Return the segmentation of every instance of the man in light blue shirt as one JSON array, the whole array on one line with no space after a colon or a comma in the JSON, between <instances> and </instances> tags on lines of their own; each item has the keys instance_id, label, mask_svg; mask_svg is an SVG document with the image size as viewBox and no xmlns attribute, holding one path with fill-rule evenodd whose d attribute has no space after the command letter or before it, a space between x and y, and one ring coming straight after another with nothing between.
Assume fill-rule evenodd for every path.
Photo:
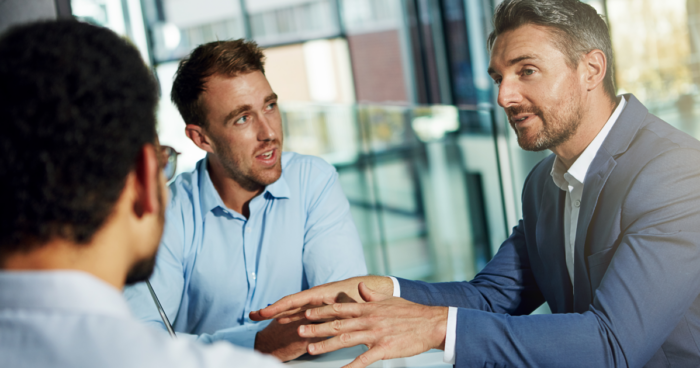
<instances>
[{"instance_id":1,"label":"man in light blue shirt","mask_svg":"<svg viewBox=\"0 0 700 368\"><path fill-rule=\"evenodd\" d=\"M341 189L335 169L320 158L282 151L282 125L276 97L264 74L262 53L255 43L237 40L215 42L199 46L180 64L173 86L172 96L186 123L186 134L199 147L207 152L207 157L199 162L193 172L180 175L170 186L172 199L166 212L166 224L154 275L150 280L177 332L191 335L204 342L223 340L271 354L282 360L294 359L305 352L308 341L299 337L295 330L299 324L285 325L252 322L248 317L249 312L265 307L283 297L320 284L367 274L360 240L350 214L349 204ZM125 294L138 319L163 327L145 284L126 289Z\"/></svg>"},{"instance_id":2,"label":"man in light blue shirt","mask_svg":"<svg viewBox=\"0 0 700 368\"><path fill-rule=\"evenodd\" d=\"M157 103L157 86L135 47L109 30L80 22L66 20L25 25L9 30L0 37L0 109L3 115L3 132L0 136L0 363L1 368L45 367L66 368L226 367L279 368L283 365L273 358L223 342L207 345L184 339L174 339L144 325L133 317L121 292L125 284L147 279L153 270L156 253L163 229L167 195L155 130L155 110Z\"/></svg>"}]
</instances>

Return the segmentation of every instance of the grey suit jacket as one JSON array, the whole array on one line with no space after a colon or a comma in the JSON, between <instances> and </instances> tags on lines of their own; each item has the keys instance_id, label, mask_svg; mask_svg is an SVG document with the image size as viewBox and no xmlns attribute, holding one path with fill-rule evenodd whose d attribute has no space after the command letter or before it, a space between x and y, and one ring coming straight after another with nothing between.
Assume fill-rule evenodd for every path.
<instances>
[{"instance_id":1,"label":"grey suit jacket","mask_svg":"<svg viewBox=\"0 0 700 368\"><path fill-rule=\"evenodd\" d=\"M458 367L700 367L700 202L700 142L655 117L632 95L625 95L628 103L598 152L586 175L575 244L575 285L571 285L564 257L563 215L565 194L553 182L550 173L555 156L547 157L531 171L523 190L523 218L491 262L472 281L434 284L400 280L402 297L424 304L460 307L457 320L456 361ZM550 305L553 315L528 315L545 300Z\"/></svg>"}]
</instances>

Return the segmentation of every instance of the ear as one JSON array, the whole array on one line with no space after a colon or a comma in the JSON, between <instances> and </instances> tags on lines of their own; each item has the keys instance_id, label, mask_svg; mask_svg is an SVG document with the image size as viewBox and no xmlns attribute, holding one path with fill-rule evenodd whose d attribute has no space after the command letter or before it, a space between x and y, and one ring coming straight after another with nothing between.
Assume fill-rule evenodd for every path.
<instances>
[{"instance_id":1,"label":"ear","mask_svg":"<svg viewBox=\"0 0 700 368\"><path fill-rule=\"evenodd\" d=\"M134 205L134 210L137 216L140 218L146 215L155 214L159 214L160 209L159 207L161 202L158 197L162 193L158 189L159 186L164 185L164 181L163 174L158 163L158 159L159 155L156 151L156 147L152 144L145 144L141 149L137 161L135 173L135 187L137 196Z\"/></svg>"},{"instance_id":2,"label":"ear","mask_svg":"<svg viewBox=\"0 0 700 368\"><path fill-rule=\"evenodd\" d=\"M607 60L605 55L601 50L595 49L583 56L582 63L585 69L584 72L584 82L588 91L592 91L602 84L606 74L607 66Z\"/></svg>"},{"instance_id":3,"label":"ear","mask_svg":"<svg viewBox=\"0 0 700 368\"><path fill-rule=\"evenodd\" d=\"M191 139L196 146L205 151L210 153L214 153L212 143L208 137L204 128L198 125L192 124L187 124L185 131L186 135Z\"/></svg>"}]
</instances>

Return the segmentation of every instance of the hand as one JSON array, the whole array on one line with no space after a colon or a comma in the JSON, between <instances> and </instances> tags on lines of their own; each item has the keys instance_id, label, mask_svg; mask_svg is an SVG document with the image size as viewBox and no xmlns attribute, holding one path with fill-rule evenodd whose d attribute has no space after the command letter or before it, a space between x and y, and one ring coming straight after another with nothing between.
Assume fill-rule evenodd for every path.
<instances>
[{"instance_id":1,"label":"hand","mask_svg":"<svg viewBox=\"0 0 700 368\"><path fill-rule=\"evenodd\" d=\"M335 304L307 310L304 315L311 321L335 319L331 322L299 326L299 335L308 338L331 336L336 337L307 345L309 354L316 355L361 344L367 345L370 349L359 356L345 368L363 368L379 360L413 356L434 348L444 349L447 325L448 308L426 306L410 302L400 298L390 297L373 291L361 282L358 289L362 298L369 303L359 304Z\"/></svg>"},{"instance_id":2,"label":"hand","mask_svg":"<svg viewBox=\"0 0 700 368\"><path fill-rule=\"evenodd\" d=\"M302 320L292 323L284 325L280 324L274 319L267 327L256 334L254 346L255 350L263 353L270 354L274 356L283 362L294 359L306 353L308 344L311 342L321 341L323 339L315 338L303 338L299 336L297 330L299 326L310 322L306 320Z\"/></svg>"},{"instance_id":3,"label":"hand","mask_svg":"<svg viewBox=\"0 0 700 368\"><path fill-rule=\"evenodd\" d=\"M305 318L304 313L307 309L336 303L359 302L364 302L358 291L359 282L363 282L377 292L389 296L393 295L393 283L390 278L381 276L363 276L317 286L301 292L284 297L275 303L265 308L258 311L252 311L249 315L252 320L256 321L260 321L273 318L277 319L282 324L288 323L300 320Z\"/></svg>"}]
</instances>

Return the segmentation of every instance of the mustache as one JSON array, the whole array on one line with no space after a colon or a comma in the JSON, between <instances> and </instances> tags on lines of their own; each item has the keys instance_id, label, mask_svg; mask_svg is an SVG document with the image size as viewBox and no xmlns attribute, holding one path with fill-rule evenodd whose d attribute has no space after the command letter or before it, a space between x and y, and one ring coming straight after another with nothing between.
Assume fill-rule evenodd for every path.
<instances>
[{"instance_id":1,"label":"mustache","mask_svg":"<svg viewBox=\"0 0 700 368\"><path fill-rule=\"evenodd\" d=\"M275 139L262 143L261 145L256 148L255 152L267 151L267 150L275 148L280 148L281 150L282 145L281 141L279 139L275 138Z\"/></svg>"},{"instance_id":2,"label":"mustache","mask_svg":"<svg viewBox=\"0 0 700 368\"><path fill-rule=\"evenodd\" d=\"M525 113L530 113L542 117L542 112L540 109L535 106L529 105L531 106L514 106L506 108L505 107L505 111L508 117L511 118L514 116Z\"/></svg>"}]
</instances>

